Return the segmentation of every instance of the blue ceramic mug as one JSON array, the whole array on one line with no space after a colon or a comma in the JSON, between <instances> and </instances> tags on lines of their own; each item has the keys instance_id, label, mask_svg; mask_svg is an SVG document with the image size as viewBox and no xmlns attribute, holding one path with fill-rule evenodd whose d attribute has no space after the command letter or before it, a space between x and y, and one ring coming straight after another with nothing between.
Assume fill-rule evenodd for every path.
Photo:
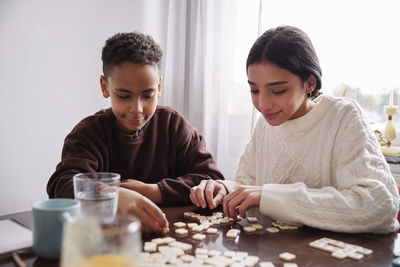
<instances>
[{"instance_id":1,"label":"blue ceramic mug","mask_svg":"<svg viewBox=\"0 0 400 267\"><path fill-rule=\"evenodd\" d=\"M74 199L56 198L33 203L32 207L33 215L33 250L37 256L50 259L56 259L60 257L63 232L63 226L64 222L72 219L72 218L80 215L80 202Z\"/></svg>"}]
</instances>

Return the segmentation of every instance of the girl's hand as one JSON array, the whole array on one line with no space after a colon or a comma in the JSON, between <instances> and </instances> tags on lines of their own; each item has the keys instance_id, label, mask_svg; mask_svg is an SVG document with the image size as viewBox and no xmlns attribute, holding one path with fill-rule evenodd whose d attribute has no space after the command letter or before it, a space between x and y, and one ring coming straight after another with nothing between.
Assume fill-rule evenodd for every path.
<instances>
[{"instance_id":1,"label":"girl's hand","mask_svg":"<svg viewBox=\"0 0 400 267\"><path fill-rule=\"evenodd\" d=\"M215 181L211 179L209 180L202 180L198 186L195 186L190 189L190 198L193 204L198 207L207 208L207 204L210 209L216 208L222 201L227 194L227 191L224 185Z\"/></svg>"},{"instance_id":2,"label":"girl's hand","mask_svg":"<svg viewBox=\"0 0 400 267\"><path fill-rule=\"evenodd\" d=\"M244 217L246 217L246 210L252 207L259 206L260 204L260 200L261 196L262 188L261 186L240 186L239 188L230 194L225 197L223 203L223 209L225 216L230 217L236 219L237 215Z\"/></svg>"},{"instance_id":3,"label":"girl's hand","mask_svg":"<svg viewBox=\"0 0 400 267\"><path fill-rule=\"evenodd\" d=\"M119 195L118 212L124 214L132 214L136 216L140 219L142 227L142 232L160 232L164 233L168 232L168 221L165 214L161 210L161 209L150 200L146 197L134 191L124 188L120 188Z\"/></svg>"}]
</instances>

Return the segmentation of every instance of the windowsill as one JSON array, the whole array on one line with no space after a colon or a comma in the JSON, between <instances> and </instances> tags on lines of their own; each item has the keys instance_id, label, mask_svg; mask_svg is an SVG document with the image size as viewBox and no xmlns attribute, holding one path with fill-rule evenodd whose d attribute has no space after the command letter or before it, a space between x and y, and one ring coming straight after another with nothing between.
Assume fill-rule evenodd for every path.
<instances>
[{"instance_id":1,"label":"windowsill","mask_svg":"<svg viewBox=\"0 0 400 267\"><path fill-rule=\"evenodd\" d=\"M394 177L397 184L400 184L400 155L384 155L384 156L386 160L389 164L390 169L393 176Z\"/></svg>"}]
</instances>

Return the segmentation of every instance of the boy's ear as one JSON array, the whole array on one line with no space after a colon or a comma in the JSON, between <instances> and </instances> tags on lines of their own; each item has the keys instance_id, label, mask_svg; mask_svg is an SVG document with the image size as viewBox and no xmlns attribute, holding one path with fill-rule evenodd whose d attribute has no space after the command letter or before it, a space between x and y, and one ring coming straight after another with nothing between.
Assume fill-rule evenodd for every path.
<instances>
[{"instance_id":1,"label":"boy's ear","mask_svg":"<svg viewBox=\"0 0 400 267\"><path fill-rule=\"evenodd\" d=\"M106 78L102 75L100 77L100 82L102 93L104 98L108 98L110 95L108 90L108 86Z\"/></svg>"},{"instance_id":2,"label":"boy's ear","mask_svg":"<svg viewBox=\"0 0 400 267\"><path fill-rule=\"evenodd\" d=\"M305 82L305 84L306 94L310 94L316 87L317 85L317 81L315 76L314 75L310 75L308 79Z\"/></svg>"},{"instance_id":3,"label":"boy's ear","mask_svg":"<svg viewBox=\"0 0 400 267\"><path fill-rule=\"evenodd\" d=\"M158 87L157 95L159 99L160 98L162 89L162 77L160 76Z\"/></svg>"}]
</instances>

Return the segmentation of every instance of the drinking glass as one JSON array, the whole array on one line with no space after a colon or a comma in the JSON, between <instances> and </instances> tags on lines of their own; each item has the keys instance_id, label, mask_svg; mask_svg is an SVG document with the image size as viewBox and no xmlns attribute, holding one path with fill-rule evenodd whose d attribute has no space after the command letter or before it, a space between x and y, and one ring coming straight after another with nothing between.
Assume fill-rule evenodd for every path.
<instances>
[{"instance_id":1,"label":"drinking glass","mask_svg":"<svg viewBox=\"0 0 400 267\"><path fill-rule=\"evenodd\" d=\"M81 204L81 214L83 217L94 218L101 221L112 221L116 215L118 203L120 175L116 173L100 172L95 173L81 173L73 176L74 189L75 199L79 200Z\"/></svg>"},{"instance_id":2,"label":"drinking glass","mask_svg":"<svg viewBox=\"0 0 400 267\"><path fill-rule=\"evenodd\" d=\"M111 223L82 217L74 221L65 224L61 258L61 267L100 267L104 266L125 267L135 267L135 259L142 249L141 233L140 229L141 223L135 216L118 214Z\"/></svg>"}]
</instances>

